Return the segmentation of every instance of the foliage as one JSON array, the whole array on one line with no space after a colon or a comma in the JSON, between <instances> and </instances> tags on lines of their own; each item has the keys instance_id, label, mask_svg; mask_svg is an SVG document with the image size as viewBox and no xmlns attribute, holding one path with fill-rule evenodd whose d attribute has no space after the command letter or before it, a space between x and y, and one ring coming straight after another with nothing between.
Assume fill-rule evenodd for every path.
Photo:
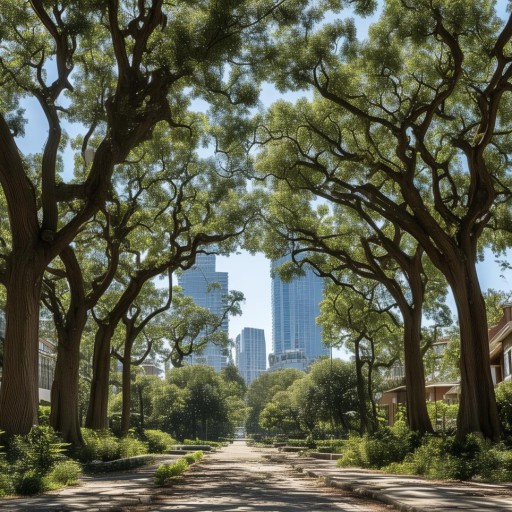
<instances>
[{"instance_id":1,"label":"foliage","mask_svg":"<svg viewBox=\"0 0 512 512\"><path fill-rule=\"evenodd\" d=\"M413 452L406 455L403 462L390 465L383 470L393 473L420 475L427 478L436 479L445 479L468 480L475 478L490 481L509 481L512 477L512 451L504 449L503 445L493 445L470 433L463 442L458 441L452 436L443 437L431 436L426 436L419 447Z\"/></svg>"},{"instance_id":2,"label":"foliage","mask_svg":"<svg viewBox=\"0 0 512 512\"><path fill-rule=\"evenodd\" d=\"M286 390L294 381L302 377L305 374L299 370L293 369L285 369L272 372L264 372L249 385L247 393L247 405L250 408L246 426L248 434L260 433L259 420L260 414L263 409L272 399L277 392Z\"/></svg>"},{"instance_id":3,"label":"foliage","mask_svg":"<svg viewBox=\"0 0 512 512\"><path fill-rule=\"evenodd\" d=\"M57 463L53 468L48 475L48 479L52 482L62 485L73 485L77 483L79 478L82 473L82 466L78 462L71 460L65 460Z\"/></svg>"},{"instance_id":4,"label":"foliage","mask_svg":"<svg viewBox=\"0 0 512 512\"><path fill-rule=\"evenodd\" d=\"M51 427L39 426L35 426L26 436L14 436L9 445L8 450L8 459L11 463L13 468L16 473L24 474L30 471L34 471L39 474L43 475L50 471L57 462L63 460L65 457L63 453L67 446L60 438Z\"/></svg>"},{"instance_id":5,"label":"foliage","mask_svg":"<svg viewBox=\"0 0 512 512\"><path fill-rule=\"evenodd\" d=\"M407 427L403 421L399 421L392 427L387 427L379 431L372 436L366 435L362 437L356 436L350 436L344 445L343 452L343 457L336 463L341 467L353 467L374 468L378 469L388 465L394 462L401 462L407 454L417 445L418 441L417 436L412 433Z\"/></svg>"},{"instance_id":6,"label":"foliage","mask_svg":"<svg viewBox=\"0 0 512 512\"><path fill-rule=\"evenodd\" d=\"M148 444L133 435L135 434L131 433L125 437L124 437L119 440L119 454L120 458L126 458L149 453L148 452Z\"/></svg>"},{"instance_id":7,"label":"foliage","mask_svg":"<svg viewBox=\"0 0 512 512\"><path fill-rule=\"evenodd\" d=\"M49 426L49 419L51 410L51 406L47 405L39 405L38 409L38 413L39 425L44 426Z\"/></svg>"},{"instance_id":8,"label":"foliage","mask_svg":"<svg viewBox=\"0 0 512 512\"><path fill-rule=\"evenodd\" d=\"M14 480L14 490L16 494L25 495L30 495L39 493L45 490L46 488L45 480L41 474L35 470L31 470L24 473L18 475Z\"/></svg>"},{"instance_id":9,"label":"foliage","mask_svg":"<svg viewBox=\"0 0 512 512\"><path fill-rule=\"evenodd\" d=\"M204 455L202 451L195 451L195 452L188 454L184 457L188 464L192 464L202 459L203 455Z\"/></svg>"},{"instance_id":10,"label":"foliage","mask_svg":"<svg viewBox=\"0 0 512 512\"><path fill-rule=\"evenodd\" d=\"M512 439L512 381L503 381L497 386L495 391L498 409L503 428L507 436Z\"/></svg>"},{"instance_id":11,"label":"foliage","mask_svg":"<svg viewBox=\"0 0 512 512\"><path fill-rule=\"evenodd\" d=\"M152 429L145 429L142 435L143 439L147 444L149 454L150 453L164 453L170 450L172 446L176 444L176 441L167 433L160 430Z\"/></svg>"},{"instance_id":12,"label":"foliage","mask_svg":"<svg viewBox=\"0 0 512 512\"><path fill-rule=\"evenodd\" d=\"M219 448L222 447L222 443L217 441L212 441L200 439L184 439L182 443L182 444L191 446L196 445L201 445L210 446L215 449L215 448Z\"/></svg>"},{"instance_id":13,"label":"foliage","mask_svg":"<svg viewBox=\"0 0 512 512\"><path fill-rule=\"evenodd\" d=\"M89 462L95 460L108 461L118 459L120 455L120 448L118 439L108 430L95 430L84 428L82 431L84 442L84 446L79 450L78 455L79 459L83 462Z\"/></svg>"},{"instance_id":14,"label":"foliage","mask_svg":"<svg viewBox=\"0 0 512 512\"><path fill-rule=\"evenodd\" d=\"M166 484L169 479L178 477L188 468L189 464L184 458L182 458L171 464L164 464L159 466L156 471L155 477L155 481L156 485L162 486Z\"/></svg>"},{"instance_id":15,"label":"foliage","mask_svg":"<svg viewBox=\"0 0 512 512\"><path fill-rule=\"evenodd\" d=\"M436 432L439 432L445 434L454 432L456 428L456 421L459 407L458 404L448 404L439 400L434 402L427 402L427 409L433 425Z\"/></svg>"},{"instance_id":16,"label":"foliage","mask_svg":"<svg viewBox=\"0 0 512 512\"><path fill-rule=\"evenodd\" d=\"M198 438L215 440L219 437L230 433L235 425L230 425L226 397L223 392L223 385L221 376L211 367L204 365L195 365L176 368L169 372L166 381L171 388L181 399L178 408L172 407L165 413L173 427L171 433L178 439L191 438Z\"/></svg>"}]
</instances>

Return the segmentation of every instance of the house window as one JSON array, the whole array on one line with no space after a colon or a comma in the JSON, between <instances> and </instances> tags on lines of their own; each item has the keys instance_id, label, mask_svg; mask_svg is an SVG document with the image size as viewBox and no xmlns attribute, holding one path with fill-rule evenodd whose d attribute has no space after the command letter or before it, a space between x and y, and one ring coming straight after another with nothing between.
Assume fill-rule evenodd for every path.
<instances>
[{"instance_id":1,"label":"house window","mask_svg":"<svg viewBox=\"0 0 512 512\"><path fill-rule=\"evenodd\" d=\"M504 352L504 378L508 380L511 378L512 368L512 347L510 348Z\"/></svg>"}]
</instances>

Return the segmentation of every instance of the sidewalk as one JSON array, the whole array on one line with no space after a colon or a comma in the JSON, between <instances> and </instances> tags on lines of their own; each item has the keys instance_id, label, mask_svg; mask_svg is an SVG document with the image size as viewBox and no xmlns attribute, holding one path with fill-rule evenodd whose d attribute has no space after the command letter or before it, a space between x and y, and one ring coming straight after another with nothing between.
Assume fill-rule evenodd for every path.
<instances>
[{"instance_id":1,"label":"sidewalk","mask_svg":"<svg viewBox=\"0 0 512 512\"><path fill-rule=\"evenodd\" d=\"M497 512L506 511L512 511L512 484L489 484L469 482L444 482L428 480L417 477L391 475L376 471L371 471L356 469L345 469L336 467L336 461L328 461L304 457L294 454L279 454L278 459L283 458L296 469L307 475L322 478L328 485L349 491L378 500L391 506L396 510L407 512L451 512L459 510L480 512L491 511Z\"/></svg>"},{"instance_id":2,"label":"sidewalk","mask_svg":"<svg viewBox=\"0 0 512 512\"><path fill-rule=\"evenodd\" d=\"M180 457L175 455L156 455L154 463L124 472L110 473L82 477L79 485L67 487L36 496L19 497L12 499L0 498L0 511L41 512L62 512L73 511L102 512L119 510L151 502L151 497L156 491L153 483L155 471L160 464L169 463Z\"/></svg>"}]
</instances>

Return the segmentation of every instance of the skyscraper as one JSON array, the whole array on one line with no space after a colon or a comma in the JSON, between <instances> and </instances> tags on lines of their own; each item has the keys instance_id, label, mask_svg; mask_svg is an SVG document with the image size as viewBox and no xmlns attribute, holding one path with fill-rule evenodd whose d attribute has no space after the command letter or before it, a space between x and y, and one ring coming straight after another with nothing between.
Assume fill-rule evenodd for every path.
<instances>
[{"instance_id":1,"label":"skyscraper","mask_svg":"<svg viewBox=\"0 0 512 512\"><path fill-rule=\"evenodd\" d=\"M266 349L264 331L263 329L251 328L245 327L242 331L236 338L236 364L247 385L248 385L262 373L266 370Z\"/></svg>"},{"instance_id":2,"label":"skyscraper","mask_svg":"<svg viewBox=\"0 0 512 512\"><path fill-rule=\"evenodd\" d=\"M184 295L191 296L197 305L208 309L213 313L221 315L223 307L223 298L228 292L228 272L217 272L215 269L215 255L209 255L199 254L196 258L196 262L194 266L181 274L178 278L178 283L182 287ZM191 358L191 364L206 364L214 367L218 372L228 364L228 356L226 350L210 342L202 353L198 355L194 354ZM221 327L222 331L228 332L228 319L226 318Z\"/></svg>"},{"instance_id":3,"label":"skyscraper","mask_svg":"<svg viewBox=\"0 0 512 512\"><path fill-rule=\"evenodd\" d=\"M319 314L319 304L323 297L323 280L314 274L312 270L306 268L304 276L297 277L288 283L281 280L277 274L272 277L272 326L273 356L269 359L276 362L284 354L292 351L296 354L302 350L308 363L321 356L329 354L329 349L323 345L321 327L316 324L316 318ZM272 269L277 268L285 262L290 261L290 257L285 257L272 261Z\"/></svg>"}]
</instances>

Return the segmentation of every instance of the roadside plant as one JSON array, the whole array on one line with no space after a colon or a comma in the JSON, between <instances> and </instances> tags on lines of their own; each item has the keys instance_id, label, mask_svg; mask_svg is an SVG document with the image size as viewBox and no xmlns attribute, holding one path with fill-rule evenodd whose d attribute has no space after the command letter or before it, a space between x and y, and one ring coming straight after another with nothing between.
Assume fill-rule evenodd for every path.
<instances>
[{"instance_id":1,"label":"roadside plant","mask_svg":"<svg viewBox=\"0 0 512 512\"><path fill-rule=\"evenodd\" d=\"M155 477L155 481L156 485L162 486L166 484L169 479L174 478L181 476L184 471L188 468L189 464L185 458L182 458L171 464L164 464L159 466L156 471Z\"/></svg>"}]
</instances>

